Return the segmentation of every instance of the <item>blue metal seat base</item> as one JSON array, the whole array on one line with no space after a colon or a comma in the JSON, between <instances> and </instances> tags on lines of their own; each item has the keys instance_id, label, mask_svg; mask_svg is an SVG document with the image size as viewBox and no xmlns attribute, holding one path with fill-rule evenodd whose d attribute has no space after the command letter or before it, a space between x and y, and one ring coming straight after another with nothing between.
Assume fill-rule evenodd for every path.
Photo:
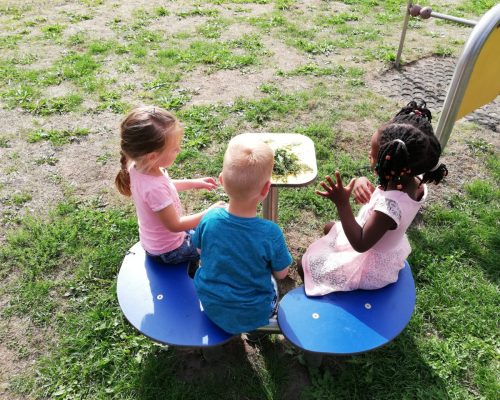
<instances>
[{"instance_id":1,"label":"blue metal seat base","mask_svg":"<svg viewBox=\"0 0 500 400\"><path fill-rule=\"evenodd\" d=\"M174 346L204 347L220 345L230 340L234 336L221 329L209 320L203 311L192 281L187 274L187 264L171 265L165 265L146 254L140 243L136 243L129 251L125 257L117 278L117 293L119 304L127 320L138 330L143 334L157 342Z\"/></svg>"},{"instance_id":2,"label":"blue metal seat base","mask_svg":"<svg viewBox=\"0 0 500 400\"><path fill-rule=\"evenodd\" d=\"M286 294L281 301L278 313L278 323L284 336L296 346L308 352L339 355L360 353L374 349L387 343L396 337L405 327L408 323L414 310L416 295L414 282L409 264L405 262L404 268L400 271L398 281L383 288L375 290L359 290L348 292L338 292L319 297L306 297L303 286L294 289Z\"/></svg>"}]
</instances>

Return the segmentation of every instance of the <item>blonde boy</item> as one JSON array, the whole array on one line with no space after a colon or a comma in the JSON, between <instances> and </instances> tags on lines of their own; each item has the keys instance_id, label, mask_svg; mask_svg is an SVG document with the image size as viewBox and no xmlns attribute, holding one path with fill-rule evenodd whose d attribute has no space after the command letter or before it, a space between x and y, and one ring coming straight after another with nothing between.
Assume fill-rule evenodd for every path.
<instances>
[{"instance_id":1,"label":"blonde boy","mask_svg":"<svg viewBox=\"0 0 500 400\"><path fill-rule=\"evenodd\" d=\"M209 318L227 332L235 334L252 331L261 326L267 325L276 307L277 295L272 278L283 279L287 274L292 258L287 248L282 231L274 222L257 217L257 206L267 195L270 189L274 155L272 149L262 141L249 139L240 135L231 140L225 153L222 172L219 177L220 181L229 197L228 207L211 210L202 219L193 237L193 242L200 252L201 264L196 274L194 282L203 307Z\"/></svg>"}]
</instances>

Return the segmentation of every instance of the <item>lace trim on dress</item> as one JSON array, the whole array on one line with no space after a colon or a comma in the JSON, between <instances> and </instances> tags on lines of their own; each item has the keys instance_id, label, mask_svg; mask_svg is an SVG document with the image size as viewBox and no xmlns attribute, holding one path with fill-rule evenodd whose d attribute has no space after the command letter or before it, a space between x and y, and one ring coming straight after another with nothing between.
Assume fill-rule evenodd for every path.
<instances>
[{"instance_id":1,"label":"lace trim on dress","mask_svg":"<svg viewBox=\"0 0 500 400\"><path fill-rule=\"evenodd\" d=\"M398 204L395 200L390 199L383 197L385 198L380 198L376 200L374 210L384 211L388 212L386 213L399 224L401 217L401 210Z\"/></svg>"},{"instance_id":2,"label":"lace trim on dress","mask_svg":"<svg viewBox=\"0 0 500 400\"><path fill-rule=\"evenodd\" d=\"M404 261L410 251L409 243L405 240L391 252L380 252L373 249L364 253L359 253L359 256L354 259L350 260L348 264L341 264L335 254L332 250L318 252L309 256L308 261L311 279L318 288L328 289L323 294L334 291L341 291L361 289L376 289L384 286L397 280L399 271L404 265ZM328 242L328 249L334 249L337 235L334 235Z\"/></svg>"}]
</instances>

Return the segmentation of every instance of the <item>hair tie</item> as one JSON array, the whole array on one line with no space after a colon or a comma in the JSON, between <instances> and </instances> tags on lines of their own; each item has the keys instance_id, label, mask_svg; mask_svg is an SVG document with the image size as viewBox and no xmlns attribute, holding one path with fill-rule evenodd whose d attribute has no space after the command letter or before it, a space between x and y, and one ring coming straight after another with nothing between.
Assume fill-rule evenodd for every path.
<instances>
[{"instance_id":1,"label":"hair tie","mask_svg":"<svg viewBox=\"0 0 500 400\"><path fill-rule=\"evenodd\" d=\"M441 164L438 160L438 162L430 171L430 172L434 172L435 171L440 167Z\"/></svg>"}]
</instances>

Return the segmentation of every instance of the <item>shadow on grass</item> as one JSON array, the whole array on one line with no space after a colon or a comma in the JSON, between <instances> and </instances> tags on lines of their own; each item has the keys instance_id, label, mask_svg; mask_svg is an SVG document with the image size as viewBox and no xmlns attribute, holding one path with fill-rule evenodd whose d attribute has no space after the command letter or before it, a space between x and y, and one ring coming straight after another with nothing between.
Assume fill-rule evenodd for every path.
<instances>
[{"instance_id":1,"label":"shadow on grass","mask_svg":"<svg viewBox=\"0 0 500 400\"><path fill-rule=\"evenodd\" d=\"M399 399L403 398L420 399L444 399L449 397L446 384L432 369L421 355L421 351L414 341L414 333L410 327L388 345L374 351L354 356L325 356L322 366L318 369L310 368L304 364L301 353L288 342L265 338L256 343L250 343L238 338L223 346L224 354L218 361L210 363L203 359L198 349L176 349L160 350L145 361L142 376L135 391L141 400L164 399L288 399Z\"/></svg>"},{"instance_id":2,"label":"shadow on grass","mask_svg":"<svg viewBox=\"0 0 500 400\"><path fill-rule=\"evenodd\" d=\"M370 352L351 356L333 356L325 357L320 368L310 370L311 385L305 388L300 398L304 400L311 399L441 399L448 398L446 383L435 373L422 356L422 351L414 341L415 332L407 328L394 341L383 347Z\"/></svg>"},{"instance_id":3,"label":"shadow on grass","mask_svg":"<svg viewBox=\"0 0 500 400\"><path fill-rule=\"evenodd\" d=\"M144 367L141 378L137 380L138 387L134 390L140 400L165 399L250 399L273 399L284 398L286 379L288 374L289 360L285 358L284 352L280 351L279 346L257 346L250 345L239 336L221 347L221 355L219 359L209 362L203 358L200 349L171 348L167 350L159 350L144 361Z\"/></svg>"}]
</instances>

